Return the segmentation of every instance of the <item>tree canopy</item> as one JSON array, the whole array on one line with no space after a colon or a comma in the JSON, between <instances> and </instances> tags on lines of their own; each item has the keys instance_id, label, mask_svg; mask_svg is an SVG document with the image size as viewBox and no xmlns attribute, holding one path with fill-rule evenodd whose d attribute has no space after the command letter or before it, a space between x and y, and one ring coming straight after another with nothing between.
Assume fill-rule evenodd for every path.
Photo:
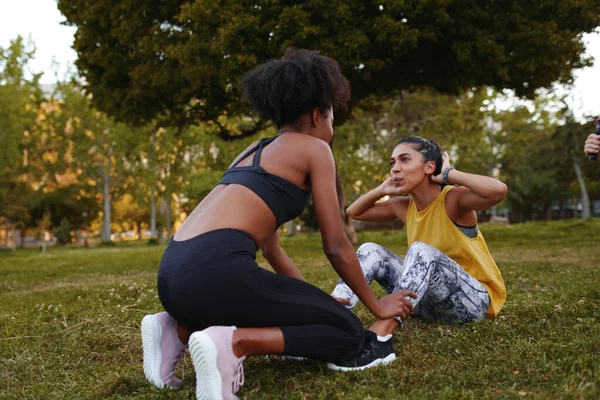
<instances>
[{"instance_id":1,"label":"tree canopy","mask_svg":"<svg viewBox=\"0 0 600 400\"><path fill-rule=\"evenodd\" d=\"M74 46L78 54L77 65L97 108L125 122L144 124L155 118L167 119L169 125L183 125L200 121L211 121L225 139L233 134L225 127L219 125L219 117L247 112L240 102L239 81L243 74L261 62L280 57L286 48L293 46L318 50L340 62L352 85L354 104L370 95L390 95L402 89L429 87L443 93L456 93L462 89L488 85L498 89L514 89L518 95L532 96L537 88L550 86L554 81L569 82L572 78L571 71L590 63L583 55L582 35L600 25L600 3L594 0L501 1L449 0L414 1L382 0L378 1L314 0L310 1L220 2L201 0L135 0L124 2L100 2L92 0L58 0L58 7L67 19L66 23L77 27ZM240 133L252 134L258 129L250 123Z\"/></svg>"},{"instance_id":2,"label":"tree canopy","mask_svg":"<svg viewBox=\"0 0 600 400\"><path fill-rule=\"evenodd\" d=\"M25 178L32 170L35 157L30 160L29 153L33 139L33 132L42 94L39 84L40 74L34 74L27 78L28 64L34 55L34 50L20 37L16 37L7 48L0 48L0 216L24 224L28 222L30 217L26 204L30 202L31 189L24 182Z\"/></svg>"}]
</instances>

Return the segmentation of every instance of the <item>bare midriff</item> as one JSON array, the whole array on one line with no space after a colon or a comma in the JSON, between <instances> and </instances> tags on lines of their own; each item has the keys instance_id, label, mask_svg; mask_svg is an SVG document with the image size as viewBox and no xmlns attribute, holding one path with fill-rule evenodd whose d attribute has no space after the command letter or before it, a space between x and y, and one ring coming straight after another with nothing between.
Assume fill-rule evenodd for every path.
<instances>
[{"instance_id":1,"label":"bare midriff","mask_svg":"<svg viewBox=\"0 0 600 400\"><path fill-rule=\"evenodd\" d=\"M241 185L235 184L217 186L211 191L186 219L174 236L174 240L183 241L211 231L228 228L241 230L247 233L252 237L259 248L275 230L276 220L273 213L262 199L251 190Z\"/></svg>"}]
</instances>

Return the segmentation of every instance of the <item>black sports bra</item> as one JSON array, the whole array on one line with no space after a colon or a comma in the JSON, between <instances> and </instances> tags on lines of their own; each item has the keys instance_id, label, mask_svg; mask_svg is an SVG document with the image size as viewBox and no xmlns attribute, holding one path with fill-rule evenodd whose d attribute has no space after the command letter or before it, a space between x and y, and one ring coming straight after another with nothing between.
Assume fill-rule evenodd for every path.
<instances>
[{"instance_id":1,"label":"black sports bra","mask_svg":"<svg viewBox=\"0 0 600 400\"><path fill-rule=\"evenodd\" d=\"M293 183L283 178L268 172L260 166L260 158L263 148L275 140L279 136L275 136L270 138L261 139L257 145L248 151L233 165L227 170L218 184L239 184L248 188L258 195L267 205L273 213L276 219L277 227L301 214L307 205L311 194L310 190L305 190ZM251 166L244 166L236 167L240 162L249 156L252 152L255 152Z\"/></svg>"}]
</instances>

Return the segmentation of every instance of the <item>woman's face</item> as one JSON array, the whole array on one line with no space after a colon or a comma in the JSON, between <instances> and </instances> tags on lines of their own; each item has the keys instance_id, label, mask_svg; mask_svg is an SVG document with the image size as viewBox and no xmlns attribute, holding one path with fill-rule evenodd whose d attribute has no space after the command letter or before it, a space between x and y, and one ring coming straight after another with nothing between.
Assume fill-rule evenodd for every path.
<instances>
[{"instance_id":1,"label":"woman's face","mask_svg":"<svg viewBox=\"0 0 600 400\"><path fill-rule=\"evenodd\" d=\"M421 153L414 149L412 144L408 143L402 143L394 148L390 161L391 169L390 173L394 187L399 195L408 195L412 190L418 186L434 172L435 164L433 161L425 162Z\"/></svg>"}]
</instances>

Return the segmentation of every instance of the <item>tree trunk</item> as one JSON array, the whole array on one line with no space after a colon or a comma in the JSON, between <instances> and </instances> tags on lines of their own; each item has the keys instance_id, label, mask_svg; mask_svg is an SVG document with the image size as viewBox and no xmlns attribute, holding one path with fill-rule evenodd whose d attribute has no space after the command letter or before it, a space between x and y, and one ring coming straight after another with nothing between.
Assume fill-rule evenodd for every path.
<instances>
[{"instance_id":1,"label":"tree trunk","mask_svg":"<svg viewBox=\"0 0 600 400\"><path fill-rule=\"evenodd\" d=\"M578 158L573 157L572 162L573 160L573 166L575 169L576 176L580 187L581 192L583 209L582 212L582 219L589 219L591 214L590 213L590 202L586 186L583 178Z\"/></svg>"},{"instance_id":2,"label":"tree trunk","mask_svg":"<svg viewBox=\"0 0 600 400\"><path fill-rule=\"evenodd\" d=\"M170 241L171 237L171 196L167 195L166 198L165 222L166 224L166 238L165 238L167 243Z\"/></svg>"},{"instance_id":3,"label":"tree trunk","mask_svg":"<svg viewBox=\"0 0 600 400\"><path fill-rule=\"evenodd\" d=\"M18 247L20 248L24 248L25 236L25 230L23 229L19 229L18 232L18 239L19 237L18 243Z\"/></svg>"},{"instance_id":4,"label":"tree trunk","mask_svg":"<svg viewBox=\"0 0 600 400\"><path fill-rule=\"evenodd\" d=\"M110 227L111 219L110 196L109 190L110 188L110 173L111 161L109 156L107 166L103 166L102 174L103 184L103 221L101 237L102 242L111 242L111 225Z\"/></svg>"},{"instance_id":5,"label":"tree trunk","mask_svg":"<svg viewBox=\"0 0 600 400\"><path fill-rule=\"evenodd\" d=\"M138 240L140 240L142 239L141 222L137 221L135 221L136 226L138 235Z\"/></svg>"},{"instance_id":6,"label":"tree trunk","mask_svg":"<svg viewBox=\"0 0 600 400\"><path fill-rule=\"evenodd\" d=\"M151 235L151 239L155 239L156 237L156 203L154 195L154 185L152 185L150 197L151 207L151 218L150 225Z\"/></svg>"},{"instance_id":7,"label":"tree trunk","mask_svg":"<svg viewBox=\"0 0 600 400\"><path fill-rule=\"evenodd\" d=\"M46 252L46 242L45 235L46 237L46 232L45 227L43 230L42 228L41 241L42 241L41 252L44 253Z\"/></svg>"},{"instance_id":8,"label":"tree trunk","mask_svg":"<svg viewBox=\"0 0 600 400\"><path fill-rule=\"evenodd\" d=\"M560 220L563 220L564 218L564 206L562 200L559 203L559 210Z\"/></svg>"},{"instance_id":9,"label":"tree trunk","mask_svg":"<svg viewBox=\"0 0 600 400\"><path fill-rule=\"evenodd\" d=\"M346 207L346 201L344 193L343 186L340 175L339 170L336 169L336 188L341 219L344 226L345 232L350 242L354 245L358 243L358 240L353 221L350 217L348 217L345 211Z\"/></svg>"}]
</instances>

